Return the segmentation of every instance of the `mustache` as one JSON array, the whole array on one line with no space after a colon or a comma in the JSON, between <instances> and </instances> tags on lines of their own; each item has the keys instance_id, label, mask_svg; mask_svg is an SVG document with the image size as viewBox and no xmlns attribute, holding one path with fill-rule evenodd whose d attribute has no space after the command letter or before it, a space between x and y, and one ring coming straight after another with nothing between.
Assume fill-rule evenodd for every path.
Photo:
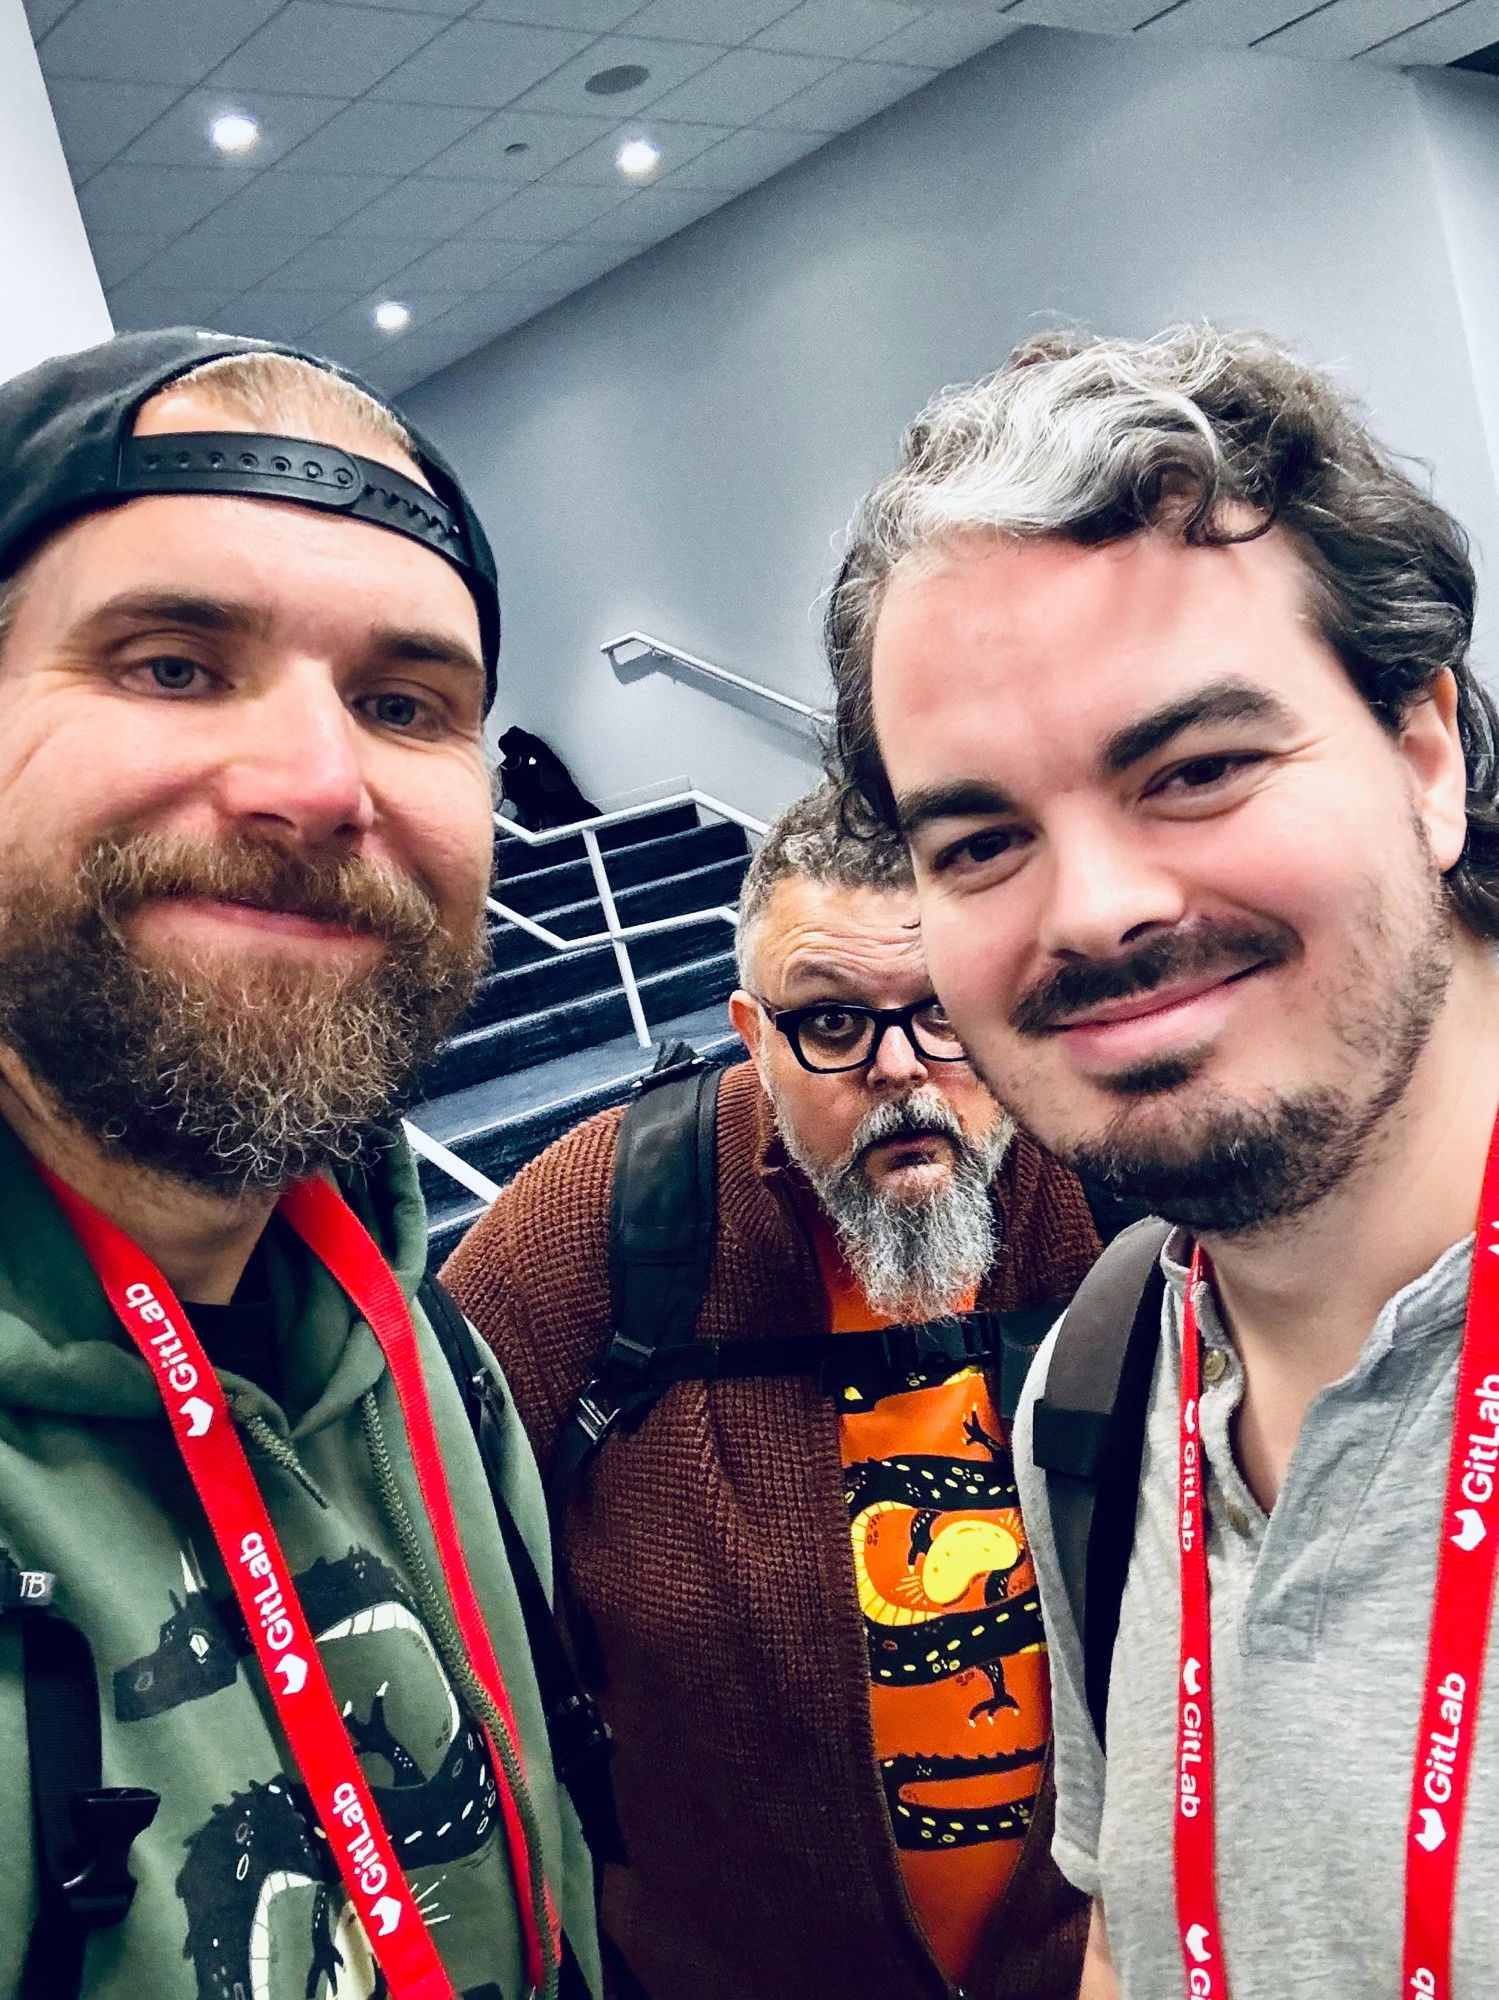
<instances>
[{"instance_id":1,"label":"mustache","mask_svg":"<svg viewBox=\"0 0 1499 2000\"><path fill-rule=\"evenodd\" d=\"M961 1154L973 1150L955 1114L943 1100L912 1094L897 1100L888 1100L873 1107L857 1125L851 1139L847 1160L850 1165L859 1165L874 1147L897 1139L936 1136L947 1138Z\"/></svg>"},{"instance_id":2,"label":"mustache","mask_svg":"<svg viewBox=\"0 0 1499 2000\"><path fill-rule=\"evenodd\" d=\"M1024 993L1010 1012L1010 1025L1023 1036L1038 1037L1054 1031L1075 1013L1098 1004L1144 996L1162 986L1207 973L1230 975L1262 964L1277 965L1287 962L1300 950L1299 939L1287 924L1271 921L1185 925L1153 937L1126 954L1104 960L1083 960L1065 964Z\"/></svg>"},{"instance_id":3,"label":"mustache","mask_svg":"<svg viewBox=\"0 0 1499 2000\"><path fill-rule=\"evenodd\" d=\"M414 879L391 872L360 857L309 854L268 842L238 837L209 844L160 832L100 838L83 855L78 875L79 896L113 926L151 901L200 897L293 914L380 938L397 950L418 950L438 929L440 914L436 899Z\"/></svg>"}]
</instances>

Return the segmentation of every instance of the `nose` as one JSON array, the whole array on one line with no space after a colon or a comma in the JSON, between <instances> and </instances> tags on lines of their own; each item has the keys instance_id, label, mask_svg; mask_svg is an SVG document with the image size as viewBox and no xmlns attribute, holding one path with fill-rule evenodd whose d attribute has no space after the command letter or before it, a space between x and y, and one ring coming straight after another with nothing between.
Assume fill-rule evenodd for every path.
<instances>
[{"instance_id":1,"label":"nose","mask_svg":"<svg viewBox=\"0 0 1499 2000\"><path fill-rule=\"evenodd\" d=\"M881 1094L908 1090L928 1080L928 1069L911 1039L899 1026L892 1024L887 1026L879 1042L876 1053L865 1072L866 1087Z\"/></svg>"},{"instance_id":2,"label":"nose","mask_svg":"<svg viewBox=\"0 0 1499 2000\"><path fill-rule=\"evenodd\" d=\"M1188 906L1180 881L1136 829L1097 814L1053 830L1043 874L1045 900L1037 933L1041 950L1057 958L1108 958L1154 930L1180 924Z\"/></svg>"},{"instance_id":3,"label":"nose","mask_svg":"<svg viewBox=\"0 0 1499 2000\"><path fill-rule=\"evenodd\" d=\"M246 700L235 716L236 737L218 772L217 805L226 820L241 830L310 846L356 842L373 824L375 811L365 775L361 728L325 664L311 660L285 668L270 686Z\"/></svg>"}]
</instances>

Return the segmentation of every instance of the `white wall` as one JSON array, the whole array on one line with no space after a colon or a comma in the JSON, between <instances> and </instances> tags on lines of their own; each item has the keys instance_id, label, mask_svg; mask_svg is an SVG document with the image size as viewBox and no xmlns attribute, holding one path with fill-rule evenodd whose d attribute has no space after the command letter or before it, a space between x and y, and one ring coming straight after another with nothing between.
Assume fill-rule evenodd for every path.
<instances>
[{"instance_id":1,"label":"white wall","mask_svg":"<svg viewBox=\"0 0 1499 2000\"><path fill-rule=\"evenodd\" d=\"M1466 336L1469 362L1482 415L1492 470L1499 481L1499 77L1443 69L1421 73L1417 81L1418 96L1426 122L1449 254Z\"/></svg>"},{"instance_id":2,"label":"white wall","mask_svg":"<svg viewBox=\"0 0 1499 2000\"><path fill-rule=\"evenodd\" d=\"M21 0L0 0L0 271L0 381L56 354L69 352L111 336L112 325L83 226Z\"/></svg>"},{"instance_id":3,"label":"white wall","mask_svg":"<svg viewBox=\"0 0 1499 2000\"><path fill-rule=\"evenodd\" d=\"M891 462L899 430L936 387L995 366L1028 326L1065 314L1104 330L1144 334L1185 315L1272 329L1338 371L1369 403L1383 436L1435 465L1438 490L1489 550L1499 551L1499 509L1418 86L1402 74L1347 64L1300 65L1253 55L1182 53L1048 30L1026 30L405 398L473 484L499 553L507 630L499 715L547 735L596 797L678 771L752 810L778 807L810 776L786 732L660 676L623 687L596 653L600 642L634 625L814 701L826 698L813 607L833 568L833 546L860 491Z\"/></svg>"}]
</instances>

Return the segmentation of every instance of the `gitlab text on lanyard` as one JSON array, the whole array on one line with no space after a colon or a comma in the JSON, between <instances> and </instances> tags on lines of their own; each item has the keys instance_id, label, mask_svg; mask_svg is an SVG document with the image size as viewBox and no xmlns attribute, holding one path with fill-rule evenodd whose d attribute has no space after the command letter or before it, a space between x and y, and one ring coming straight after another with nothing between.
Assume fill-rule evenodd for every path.
<instances>
[{"instance_id":1,"label":"gitlab text on lanyard","mask_svg":"<svg viewBox=\"0 0 1499 2000\"><path fill-rule=\"evenodd\" d=\"M1473 1453L1475 1428L1492 1434L1499 1423L1499 1132L1497 1127L1486 1166L1459 1375L1422 1707L1406 1837L1406 1886L1402 2000L1450 2000L1453 1919L1458 1856L1499 1553L1499 1483L1491 1454ZM1202 1357L1197 1301L1212 1272L1200 1248L1193 1254L1184 1315L1179 1433L1178 1504L1181 1610L1175 1814L1176 1907L1187 1993L1195 2000L1228 2000L1216 1890L1210 1604L1204 1504L1205 1470L1198 1429Z\"/></svg>"},{"instance_id":2,"label":"gitlab text on lanyard","mask_svg":"<svg viewBox=\"0 0 1499 2000\"><path fill-rule=\"evenodd\" d=\"M208 1520L258 1656L280 1725L393 2000L453 2000L453 1989L356 1757L265 1506L236 1432L219 1382L171 1286L137 1244L45 1167L42 1174L77 1233L112 1307L158 1383L183 1461ZM500 1798L528 1983L538 1993L552 1988L560 1945L549 1896L522 1812L518 1739L511 1705L463 1557L407 1303L377 1247L340 1194L325 1180L307 1180L286 1191L278 1211L328 1269L376 1334L395 1387L419 1484L465 1649L508 1738L506 1759L489 1725L484 1728Z\"/></svg>"}]
</instances>

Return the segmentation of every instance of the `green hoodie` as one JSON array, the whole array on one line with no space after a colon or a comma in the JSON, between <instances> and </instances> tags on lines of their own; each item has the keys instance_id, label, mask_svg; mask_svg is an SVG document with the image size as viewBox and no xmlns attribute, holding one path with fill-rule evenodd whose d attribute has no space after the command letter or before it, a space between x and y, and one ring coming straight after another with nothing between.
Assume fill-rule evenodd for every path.
<instances>
[{"instance_id":1,"label":"green hoodie","mask_svg":"<svg viewBox=\"0 0 1499 2000\"><path fill-rule=\"evenodd\" d=\"M120 1328L76 1239L13 1134L0 1126L0 1542L22 1567L56 1574L55 1608L88 1635L98 1674L105 1784L142 1786L161 1794L159 1815L131 1852L138 1891L126 1920L89 1941L83 1990L88 2000L365 2000L383 1990L279 1737L273 1708L147 1369ZM263 1244L280 1346L281 1404L235 1374L220 1375L364 1770L459 1996L517 2000L524 1994L517 1915L489 1764L467 1695L462 1663L444 1664L446 1599L394 1394L379 1346L337 1285L278 1220ZM531 1823L552 1892L591 1986L598 1991L589 1861L576 1820L554 1777L522 1620L480 1460L447 1365L420 1311L414 1313L436 1422L470 1570L515 1709ZM15 1996L35 1902L18 1618L0 1618L0 2000ZM413 1163L402 1145L370 1177L343 1188L412 1298L425 1264L425 1218ZM544 1578L551 1576L542 1499L531 1451L506 1397L507 1499Z\"/></svg>"}]
</instances>

